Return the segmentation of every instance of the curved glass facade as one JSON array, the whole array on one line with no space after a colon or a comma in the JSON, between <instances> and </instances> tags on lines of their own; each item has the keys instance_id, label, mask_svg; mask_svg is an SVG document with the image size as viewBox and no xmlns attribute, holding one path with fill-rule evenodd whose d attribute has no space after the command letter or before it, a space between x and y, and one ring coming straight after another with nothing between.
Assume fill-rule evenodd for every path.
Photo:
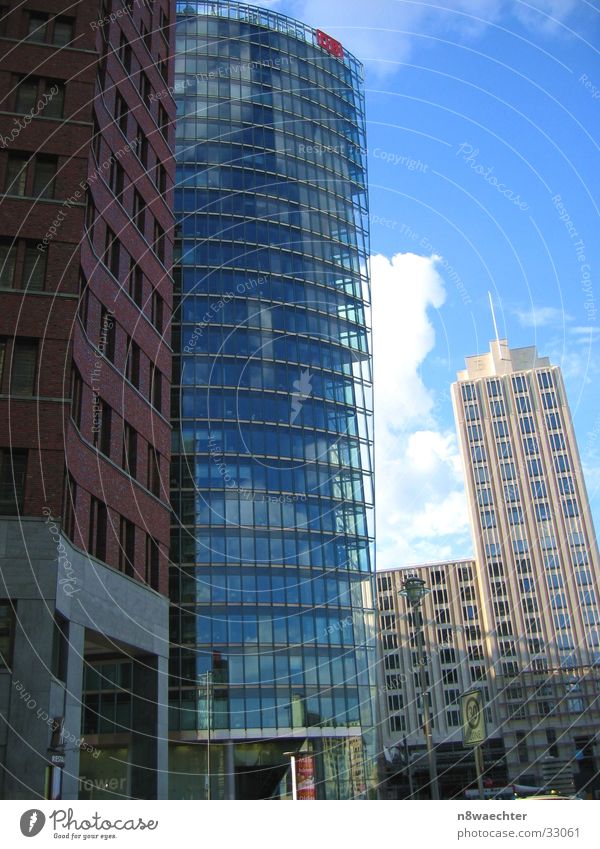
<instances>
[{"instance_id":1,"label":"curved glass facade","mask_svg":"<svg viewBox=\"0 0 600 849\"><path fill-rule=\"evenodd\" d=\"M311 29L283 16L238 3L178 3L175 99L177 103L177 257L174 343L172 496L174 509L172 560L171 797L205 798L209 773L211 798L285 797L290 749L313 755L317 798L366 797L375 783L374 692L375 640L372 585L373 506L371 377L364 105L361 65Z\"/></svg>"}]
</instances>

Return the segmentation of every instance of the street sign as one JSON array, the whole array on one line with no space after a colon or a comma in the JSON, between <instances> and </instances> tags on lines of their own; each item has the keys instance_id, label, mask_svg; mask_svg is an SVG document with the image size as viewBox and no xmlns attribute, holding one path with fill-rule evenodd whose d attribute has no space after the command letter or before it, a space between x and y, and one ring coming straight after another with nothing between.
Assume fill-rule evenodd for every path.
<instances>
[{"instance_id":1,"label":"street sign","mask_svg":"<svg viewBox=\"0 0 600 849\"><path fill-rule=\"evenodd\" d=\"M52 765L57 766L64 767L65 763L65 758L64 754L56 753L52 753L50 759Z\"/></svg>"},{"instance_id":2,"label":"street sign","mask_svg":"<svg viewBox=\"0 0 600 849\"><path fill-rule=\"evenodd\" d=\"M485 721L482 694L480 690L474 690L464 693L461 697L461 718L463 742L463 746L476 746L484 742L486 738Z\"/></svg>"}]
</instances>

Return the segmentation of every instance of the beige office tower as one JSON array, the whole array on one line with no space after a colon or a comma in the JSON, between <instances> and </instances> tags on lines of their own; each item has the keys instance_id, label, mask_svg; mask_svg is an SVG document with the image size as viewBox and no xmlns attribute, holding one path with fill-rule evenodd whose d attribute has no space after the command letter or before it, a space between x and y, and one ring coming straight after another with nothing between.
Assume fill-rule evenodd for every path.
<instances>
[{"instance_id":1,"label":"beige office tower","mask_svg":"<svg viewBox=\"0 0 600 849\"><path fill-rule=\"evenodd\" d=\"M509 778L522 783L549 783L567 790L574 785L596 794L600 788L597 772L600 720L600 572L597 542L561 370L539 355L534 347L510 349L506 340L492 341L490 353L468 358L452 389L454 409L466 476L466 485L482 601L482 626L491 660L491 685L503 723Z\"/></svg>"},{"instance_id":2,"label":"beige office tower","mask_svg":"<svg viewBox=\"0 0 600 849\"><path fill-rule=\"evenodd\" d=\"M382 793L383 798L425 798L430 795L428 765L423 727L421 688L416 630L422 626L426 653L427 689L431 706L432 738L436 751L437 771L441 798L463 798L465 790L475 782L476 776L473 753L463 747L460 714L460 694L472 689L481 689L487 706L485 712L489 740L484 748L486 776L498 786L505 785L504 748L500 729L501 724L490 684L490 664L484 649L481 621L482 598L476 579L475 563L471 558L377 571L377 587L380 633L383 659L382 676L379 689L382 745L384 752L382 775L386 779ZM424 599L420 622L415 620L400 592L407 575L418 575L431 591Z\"/></svg>"}]
</instances>

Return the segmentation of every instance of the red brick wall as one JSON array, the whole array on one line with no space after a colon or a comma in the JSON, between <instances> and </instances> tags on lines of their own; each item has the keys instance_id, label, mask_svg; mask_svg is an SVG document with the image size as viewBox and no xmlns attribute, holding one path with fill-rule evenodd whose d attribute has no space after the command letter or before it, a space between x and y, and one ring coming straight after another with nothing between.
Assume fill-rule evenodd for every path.
<instances>
[{"instance_id":1,"label":"red brick wall","mask_svg":"<svg viewBox=\"0 0 600 849\"><path fill-rule=\"evenodd\" d=\"M160 590L166 593L169 537L168 481L170 453L169 399L170 393L170 317L172 305L172 214L174 125L170 125L164 138L157 124L159 102L174 120L174 101L164 97L144 105L138 90L140 68L147 75L152 92L163 92L174 76L171 58L166 82L161 76L158 60L167 56L174 43L174 27L168 27L166 41L160 31L160 10L167 12L170 24L176 19L172 0L156 0L152 10L142 3L130 5L130 11L101 26L99 0L74 4L76 42L66 48L22 42L27 26L26 12L15 3L0 50L0 100L8 115L0 115L0 134L8 138L16 117L14 87L17 75L26 73L66 81L64 121L35 117L0 154L0 186L3 190L8 150L51 153L60 157L54 200L0 197L0 235L42 241L60 213L60 223L48 241L46 291L42 293L1 292L0 334L33 337L43 340L39 362L39 395L52 401L0 399L0 445L30 448L24 513L39 516L46 505L55 517L63 514L63 474L66 465L77 486L75 544L87 548L90 496L104 500L117 535L107 534L107 563L119 567L118 527L121 515L136 524L135 572L143 580L147 532L160 542ZM92 373L101 360L94 387L113 410L109 459L92 447ZM102 305L115 312L116 340L114 366L98 353ZM131 479L121 468L123 420L139 432L136 480ZM70 419L71 357L83 379L81 433ZM139 345L141 352L139 392L124 379L127 335ZM122 243L121 262L116 278L103 263L106 222ZM147 452L150 444L161 454L161 498L147 491ZM145 274L141 308L128 295L129 256ZM104 166L118 150L126 185L119 203L110 187L110 169ZM150 368L155 361L162 372L162 416L150 404ZM133 151L122 152L133 141L137 124L148 139L148 174ZM144 240L131 219L134 186L147 203ZM129 126L125 137L113 119L117 90L127 103ZM163 297L163 333L159 333L151 321L151 296L154 289ZM89 193L97 210L93 246L85 233L86 198ZM159 262L152 247L155 218L165 231L165 263ZM126 72L117 55L122 32L132 48L131 75ZM167 171L167 196L162 198L153 179L155 162L161 162ZM63 0L49 0L31 7L51 13L64 11ZM88 315L80 308L80 267L87 282ZM99 145L91 145L94 118L100 131ZM149 31L149 50L139 31L142 20ZM122 12L123 4L116 2L114 12ZM104 4L110 14L113 3Z\"/></svg>"}]
</instances>

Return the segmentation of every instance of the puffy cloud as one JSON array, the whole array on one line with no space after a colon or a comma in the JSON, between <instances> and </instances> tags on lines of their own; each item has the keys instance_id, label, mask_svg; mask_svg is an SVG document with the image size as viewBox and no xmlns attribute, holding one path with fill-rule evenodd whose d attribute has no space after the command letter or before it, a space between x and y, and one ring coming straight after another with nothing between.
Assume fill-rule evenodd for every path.
<instances>
[{"instance_id":1,"label":"puffy cloud","mask_svg":"<svg viewBox=\"0 0 600 849\"><path fill-rule=\"evenodd\" d=\"M439 427L434 414L435 396L423 381L420 371L423 363L435 347L435 331L428 312L442 306L445 300L444 284L436 268L439 258L405 253L390 258L378 255L371 260L373 302L377 522L378 568L467 555L471 551L461 465L454 432Z\"/></svg>"},{"instance_id":2,"label":"puffy cloud","mask_svg":"<svg viewBox=\"0 0 600 849\"><path fill-rule=\"evenodd\" d=\"M470 39L480 36L489 24L501 21L507 25L516 20L536 32L554 33L571 16L576 7L576 0L528 0L527 4L519 0L438 0L434 3L424 0L397 3L392 0L371 0L367 3L331 0L325 5L319 0L291 0L276 6L283 12L293 15L313 26L321 28L343 41L361 60L367 62L381 74L395 70L396 66L410 57L415 44L423 36L447 35L454 32L458 38Z\"/></svg>"},{"instance_id":3,"label":"puffy cloud","mask_svg":"<svg viewBox=\"0 0 600 849\"><path fill-rule=\"evenodd\" d=\"M559 308L547 306L533 306L527 310L516 309L515 314L522 327L540 327L550 325L560 326L571 320L571 316L563 310Z\"/></svg>"}]
</instances>

